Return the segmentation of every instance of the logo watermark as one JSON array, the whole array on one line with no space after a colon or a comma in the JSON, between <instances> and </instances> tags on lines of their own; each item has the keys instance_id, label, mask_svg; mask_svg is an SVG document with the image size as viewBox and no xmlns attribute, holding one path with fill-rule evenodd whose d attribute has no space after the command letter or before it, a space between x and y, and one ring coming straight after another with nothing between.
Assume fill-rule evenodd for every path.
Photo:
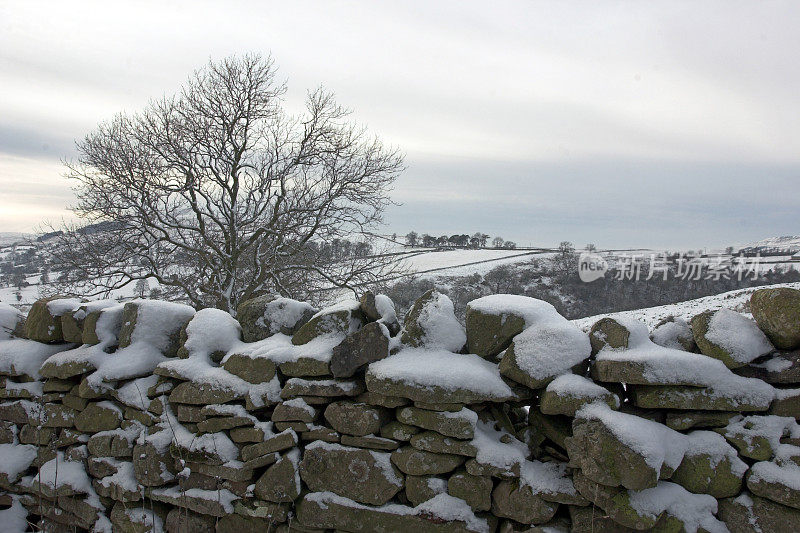
<instances>
[{"instance_id":1,"label":"logo watermark","mask_svg":"<svg viewBox=\"0 0 800 533\"><path fill-rule=\"evenodd\" d=\"M715 256L711 257L695 256L683 253L670 255L663 253L645 255L639 254L621 254L605 258L599 254L591 252L584 252L579 255L578 271L580 279L584 282L589 283L605 276L608 271L613 271L613 279L634 281L658 279L665 281L671 278L687 281L733 279L741 280L748 279L757 280L762 273L760 253L753 256Z\"/></svg>"},{"instance_id":2,"label":"logo watermark","mask_svg":"<svg viewBox=\"0 0 800 533\"><path fill-rule=\"evenodd\" d=\"M599 254L588 252L580 253L578 266L579 270L579 276L582 281L588 283L594 281L603 277L608 270L608 262Z\"/></svg>"}]
</instances>

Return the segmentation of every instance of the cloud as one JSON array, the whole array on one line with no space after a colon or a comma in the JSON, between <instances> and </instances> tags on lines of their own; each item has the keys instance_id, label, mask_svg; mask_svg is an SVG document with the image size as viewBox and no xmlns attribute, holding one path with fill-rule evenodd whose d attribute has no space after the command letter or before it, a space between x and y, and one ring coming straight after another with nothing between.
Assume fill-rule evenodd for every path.
<instances>
[{"instance_id":1,"label":"cloud","mask_svg":"<svg viewBox=\"0 0 800 533\"><path fill-rule=\"evenodd\" d=\"M210 59L246 52L272 53L289 83L288 108L300 112L306 89L323 83L372 130L407 152L408 171L397 184L395 196L414 217L390 213L389 220L418 220L420 232L481 221L521 240L534 235L573 240L594 231L594 241L621 239L670 243L683 239L729 239L734 232L797 233L798 209L785 202L796 195L796 182L786 178L800 166L800 132L797 128L800 36L800 4L790 1L751 2L742 0L629 2L428 2L145 2L126 4L92 1L61 3L31 1L0 4L0 157L26 159L13 176L41 188L47 212L72 198L53 163L72 154L74 141L119 111L136 111L151 98L174 92L190 72ZM32 200L4 178L0 209L15 209L14 223L35 225L40 212L13 207ZM484 206L489 201L507 215L523 221L522 225L502 220ZM702 234L681 221L701 217L711 229ZM758 222L740 222L735 211L759 212ZM619 200L612 209L597 210L596 203ZM662 229L669 212L681 219ZM423 209L432 201L450 211ZM589 221L585 210L596 207Z\"/></svg>"}]
</instances>

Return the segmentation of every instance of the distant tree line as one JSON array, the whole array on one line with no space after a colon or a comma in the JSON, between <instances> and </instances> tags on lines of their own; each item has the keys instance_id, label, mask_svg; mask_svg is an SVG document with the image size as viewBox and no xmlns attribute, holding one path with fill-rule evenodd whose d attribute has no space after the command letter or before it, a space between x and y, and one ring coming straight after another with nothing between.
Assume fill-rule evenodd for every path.
<instances>
[{"instance_id":1,"label":"distant tree line","mask_svg":"<svg viewBox=\"0 0 800 533\"><path fill-rule=\"evenodd\" d=\"M414 231L410 231L405 237L405 241L408 246L420 246L428 248L465 248L472 249L487 248L490 237L488 234L477 232L470 236L467 234L444 235L437 237L425 233L421 235ZM514 249L518 246L514 241L505 241L502 237L498 236L491 240L491 247L499 249Z\"/></svg>"}]
</instances>

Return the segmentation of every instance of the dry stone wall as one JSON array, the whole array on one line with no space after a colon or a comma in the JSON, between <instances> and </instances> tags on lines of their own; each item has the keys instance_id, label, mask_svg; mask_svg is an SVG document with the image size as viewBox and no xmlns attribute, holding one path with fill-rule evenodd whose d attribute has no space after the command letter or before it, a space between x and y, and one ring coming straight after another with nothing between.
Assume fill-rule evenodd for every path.
<instances>
[{"instance_id":1,"label":"dry stone wall","mask_svg":"<svg viewBox=\"0 0 800 533\"><path fill-rule=\"evenodd\" d=\"M9 306L0 306L0 527L3 531L244 532L282 531L418 532L627 532L800 531L800 290L761 289L752 298L753 319L729 310L710 310L689 321L667 319L651 332L640 322L607 318L583 332L542 300L498 294L470 302L462 328L446 295L431 290L419 299L401 326L388 297L370 294L320 310L287 298L264 296L241 304L237 320L225 312L146 299L125 303L58 298L37 301L26 318Z\"/></svg>"}]
</instances>

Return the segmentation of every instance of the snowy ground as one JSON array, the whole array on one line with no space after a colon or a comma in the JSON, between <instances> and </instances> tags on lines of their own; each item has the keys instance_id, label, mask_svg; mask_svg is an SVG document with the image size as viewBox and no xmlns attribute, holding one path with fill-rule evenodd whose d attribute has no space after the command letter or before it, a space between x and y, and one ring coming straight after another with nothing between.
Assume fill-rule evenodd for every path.
<instances>
[{"instance_id":1,"label":"snowy ground","mask_svg":"<svg viewBox=\"0 0 800 533\"><path fill-rule=\"evenodd\" d=\"M597 315L571 321L582 328L589 328L599 319L605 317L620 317L637 319L647 324L651 329L662 319L669 316L673 316L688 319L701 312L707 310L726 308L741 312L749 316L749 302L751 294L759 288L772 287L788 287L800 289L800 283L788 283L741 289L688 301L642 309Z\"/></svg>"},{"instance_id":2,"label":"snowy ground","mask_svg":"<svg viewBox=\"0 0 800 533\"><path fill-rule=\"evenodd\" d=\"M483 274L500 265L511 264L528 261L535 257L544 257L552 255L546 252L523 250L465 249L447 250L440 251L425 249L419 249L411 252L403 258L402 262L409 271L422 275L437 276L441 275L452 276L469 275L475 273Z\"/></svg>"}]
</instances>

